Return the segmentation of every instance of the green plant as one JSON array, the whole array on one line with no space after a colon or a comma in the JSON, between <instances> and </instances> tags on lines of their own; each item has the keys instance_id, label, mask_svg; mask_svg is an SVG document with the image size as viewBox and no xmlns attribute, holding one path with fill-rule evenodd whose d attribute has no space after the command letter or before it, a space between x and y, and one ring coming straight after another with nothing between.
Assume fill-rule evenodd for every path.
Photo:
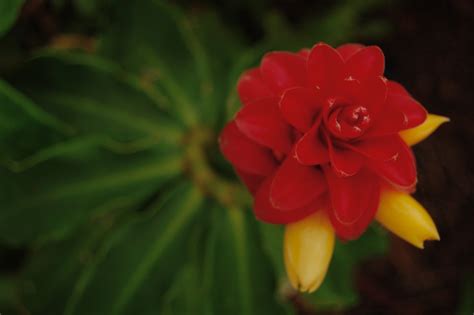
<instances>
[{"instance_id":1,"label":"green plant","mask_svg":"<svg viewBox=\"0 0 474 315\"><path fill-rule=\"evenodd\" d=\"M250 48L241 35L227 29L213 12L205 11L187 15L175 7L153 0L136 2L122 0L117 3L111 15L111 24L99 37L99 47L95 54L43 49L7 76L7 81L0 81L0 168L1 184L0 241L7 246L26 248L28 252L25 264L18 274L4 276L0 286L1 303L8 309L36 314L267 314L292 313L292 309L281 260L282 228L257 222L251 212L250 199L217 149L217 133L239 105L235 89L236 81L242 70L254 65L266 50L285 45L291 48L298 39L286 25L287 33L278 44L269 31L264 40ZM386 238L374 229L355 244L339 244L326 282L318 292L305 298L319 308L343 308L357 302L351 279L352 268L362 259L385 252ZM19 4L3 12L1 16L14 16L20 2L11 1ZM338 35L333 41L347 40L352 30ZM310 26L300 41L309 44ZM352 13L342 20L357 23ZM330 18L320 21L330 30ZM338 16L351 6L347 1L344 10L334 12ZM362 11L367 8L359 3L356 7Z\"/></svg>"}]
</instances>

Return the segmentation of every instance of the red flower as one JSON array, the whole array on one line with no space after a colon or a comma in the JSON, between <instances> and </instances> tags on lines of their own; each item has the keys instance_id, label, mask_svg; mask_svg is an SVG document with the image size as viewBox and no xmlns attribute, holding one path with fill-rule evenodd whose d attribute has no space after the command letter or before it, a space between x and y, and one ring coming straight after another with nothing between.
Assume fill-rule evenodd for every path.
<instances>
[{"instance_id":1,"label":"red flower","mask_svg":"<svg viewBox=\"0 0 474 315\"><path fill-rule=\"evenodd\" d=\"M335 49L321 42L310 50L304 49L298 53L284 52L272 52L265 55L259 67L246 71L239 80L238 90L243 106L234 119L223 130L220 139L221 150L255 198L254 211L258 218L269 223L286 224L300 220L320 209L326 208L338 236L344 239L354 239L362 234L374 217L379 204L381 185L389 184L399 190L412 191L416 184L416 169L414 157L411 150L399 136L399 132L419 125L427 118L426 110L400 85L383 77L384 69L384 56L379 47L348 44Z\"/></svg>"}]
</instances>

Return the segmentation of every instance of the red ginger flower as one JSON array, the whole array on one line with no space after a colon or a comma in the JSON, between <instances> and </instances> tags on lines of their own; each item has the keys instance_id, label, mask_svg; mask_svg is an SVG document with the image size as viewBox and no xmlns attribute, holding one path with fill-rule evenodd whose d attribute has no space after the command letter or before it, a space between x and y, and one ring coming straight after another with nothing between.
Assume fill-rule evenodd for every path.
<instances>
[{"instance_id":1,"label":"red ginger flower","mask_svg":"<svg viewBox=\"0 0 474 315\"><path fill-rule=\"evenodd\" d=\"M410 149L400 136L398 132L418 126L426 120L427 112L401 85L383 77L384 67L384 56L380 48L373 46L366 47L356 44L346 44L335 49L325 44L319 43L310 50L304 49L298 53L284 52L272 52L265 55L259 67L249 70L243 74L238 83L238 90L243 107L223 131L221 137L221 149L255 198L254 210L258 218L269 223L286 224L300 220L328 203L329 216L338 236L343 239L354 239L362 234L374 217L379 203L381 185L388 184L398 189L412 191L416 183L416 169L414 157Z\"/></svg>"}]
</instances>

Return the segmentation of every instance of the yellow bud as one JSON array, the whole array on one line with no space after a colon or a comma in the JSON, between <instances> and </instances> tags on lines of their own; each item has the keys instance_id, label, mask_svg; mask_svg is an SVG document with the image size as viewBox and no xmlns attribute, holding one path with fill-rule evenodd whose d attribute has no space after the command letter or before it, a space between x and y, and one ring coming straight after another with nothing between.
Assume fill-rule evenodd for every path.
<instances>
[{"instance_id":1,"label":"yellow bud","mask_svg":"<svg viewBox=\"0 0 474 315\"><path fill-rule=\"evenodd\" d=\"M442 124L451 120L447 117L432 114L428 114L427 120L420 125L414 128L408 129L401 132L400 131L400 135L405 142L410 146L412 146L420 142L425 139L429 136Z\"/></svg>"},{"instance_id":2,"label":"yellow bud","mask_svg":"<svg viewBox=\"0 0 474 315\"><path fill-rule=\"evenodd\" d=\"M287 273L293 287L303 292L313 292L319 287L324 279L333 254L335 241L335 235L334 230L327 216L326 211L320 210L312 215L300 221L286 225L284 239L284 260Z\"/></svg>"},{"instance_id":3,"label":"yellow bud","mask_svg":"<svg viewBox=\"0 0 474 315\"><path fill-rule=\"evenodd\" d=\"M440 240L440 236L432 219L424 207L413 198L409 194L392 190L382 191L379 207L376 216L376 220L393 233L415 246L419 248L424 248L424 241L429 240Z\"/></svg>"}]
</instances>

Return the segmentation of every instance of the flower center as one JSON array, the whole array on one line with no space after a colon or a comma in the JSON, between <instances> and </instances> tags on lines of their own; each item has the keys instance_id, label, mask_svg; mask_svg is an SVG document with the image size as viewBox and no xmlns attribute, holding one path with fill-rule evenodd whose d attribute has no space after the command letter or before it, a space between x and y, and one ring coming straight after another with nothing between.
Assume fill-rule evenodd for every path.
<instances>
[{"instance_id":1,"label":"flower center","mask_svg":"<svg viewBox=\"0 0 474 315\"><path fill-rule=\"evenodd\" d=\"M325 122L327 127L333 136L342 139L353 139L358 137L363 134L370 124L371 119L367 108L361 105L354 105L344 99L336 100L328 100L328 105Z\"/></svg>"}]
</instances>

